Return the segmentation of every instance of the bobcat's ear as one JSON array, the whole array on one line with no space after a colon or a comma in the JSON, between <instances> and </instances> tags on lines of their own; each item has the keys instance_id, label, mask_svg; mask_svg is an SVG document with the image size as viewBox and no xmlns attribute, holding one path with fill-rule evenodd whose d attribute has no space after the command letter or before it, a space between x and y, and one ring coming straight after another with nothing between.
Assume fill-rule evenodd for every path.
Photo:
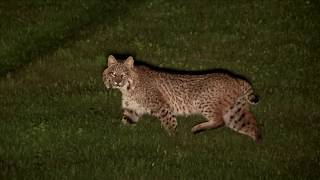
<instances>
[{"instance_id":1,"label":"bobcat's ear","mask_svg":"<svg viewBox=\"0 0 320 180\"><path fill-rule=\"evenodd\" d=\"M108 67L112 65L117 63L117 61L113 55L109 55L107 62L108 66Z\"/></svg>"},{"instance_id":2,"label":"bobcat's ear","mask_svg":"<svg viewBox=\"0 0 320 180\"><path fill-rule=\"evenodd\" d=\"M124 62L125 66L127 66L129 68L133 68L134 60L132 56L129 56Z\"/></svg>"}]
</instances>

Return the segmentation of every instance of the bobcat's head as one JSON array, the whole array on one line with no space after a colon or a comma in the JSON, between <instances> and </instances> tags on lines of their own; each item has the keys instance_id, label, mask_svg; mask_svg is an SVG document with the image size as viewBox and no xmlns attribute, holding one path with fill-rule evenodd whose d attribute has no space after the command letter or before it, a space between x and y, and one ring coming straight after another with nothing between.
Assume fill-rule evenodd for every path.
<instances>
[{"instance_id":1,"label":"bobcat's head","mask_svg":"<svg viewBox=\"0 0 320 180\"><path fill-rule=\"evenodd\" d=\"M133 65L134 61L132 56L128 57L125 61L121 62L117 61L114 56L110 55L107 61L108 67L104 70L102 78L105 85L108 88L126 89L128 90L132 88L133 84L133 75L134 77Z\"/></svg>"}]
</instances>

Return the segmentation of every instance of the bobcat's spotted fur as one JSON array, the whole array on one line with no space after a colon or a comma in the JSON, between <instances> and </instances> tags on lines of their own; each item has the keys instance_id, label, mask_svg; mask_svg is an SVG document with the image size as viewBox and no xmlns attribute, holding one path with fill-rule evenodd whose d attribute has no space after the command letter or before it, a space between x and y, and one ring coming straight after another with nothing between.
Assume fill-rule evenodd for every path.
<instances>
[{"instance_id":1,"label":"bobcat's spotted fur","mask_svg":"<svg viewBox=\"0 0 320 180\"><path fill-rule=\"evenodd\" d=\"M150 114L160 119L162 125L170 134L176 129L177 125L176 115L202 114L207 120L207 121L194 126L191 131L196 134L201 131L215 128L224 125L238 132L249 136L256 141L260 140L261 136L255 119L249 108L250 104L256 103L257 99L250 84L244 80L232 76L225 73L215 73L199 75L174 74L156 71L144 66L134 66L134 61L131 56L122 62L118 61L111 55L108 58L108 66L103 73L103 80L106 87L119 89L122 93L123 123L136 123L143 114Z\"/></svg>"}]
</instances>

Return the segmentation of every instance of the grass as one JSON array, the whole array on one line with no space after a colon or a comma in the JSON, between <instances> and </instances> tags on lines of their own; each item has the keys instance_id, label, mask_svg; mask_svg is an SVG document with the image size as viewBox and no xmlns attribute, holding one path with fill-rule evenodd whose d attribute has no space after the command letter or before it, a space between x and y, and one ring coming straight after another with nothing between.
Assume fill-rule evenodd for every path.
<instances>
[{"instance_id":1,"label":"grass","mask_svg":"<svg viewBox=\"0 0 320 180\"><path fill-rule=\"evenodd\" d=\"M61 47L67 42L80 39L102 22L107 20L111 21L109 14L113 14L116 17L120 10L125 10L126 6L120 4L126 1L112 1L108 3L99 0L91 1L80 1L70 0L57 2L52 0L42 1L32 0L30 1L13 1L0 3L2 17L0 21L2 27L0 31L3 37L0 46L2 51L0 52L1 64L0 74L2 75L14 71L42 55L49 54Z\"/></svg>"},{"instance_id":2,"label":"grass","mask_svg":"<svg viewBox=\"0 0 320 180\"><path fill-rule=\"evenodd\" d=\"M12 1L8 3L0 3L1 40L0 49L0 108L0 178L5 179L214 179L317 179L320 175L318 170L320 166L319 117L320 100L316 93L320 90L318 83L320 42L318 3L311 1L208 1L197 1L193 2L160 0L135 2L131 1L116 1L108 3L99 0L65 1L58 2L50 1ZM134 127L121 127L120 92L104 89L100 75L106 63L105 56L112 53L134 55L136 59L161 67L188 70L203 70L215 68L224 68L248 77L261 97L260 103L253 110L262 129L264 139L261 144L255 144L248 138L237 134L226 128L222 128L194 136L190 133L191 126L205 119L197 116L179 118L178 134L174 137L168 137L155 118L146 116Z\"/></svg>"}]
</instances>

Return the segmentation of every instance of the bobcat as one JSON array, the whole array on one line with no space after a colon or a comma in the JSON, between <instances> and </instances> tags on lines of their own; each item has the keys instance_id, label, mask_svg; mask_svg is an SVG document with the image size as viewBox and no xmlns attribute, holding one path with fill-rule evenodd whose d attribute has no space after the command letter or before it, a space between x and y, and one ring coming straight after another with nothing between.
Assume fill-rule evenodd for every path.
<instances>
[{"instance_id":1,"label":"bobcat","mask_svg":"<svg viewBox=\"0 0 320 180\"><path fill-rule=\"evenodd\" d=\"M122 122L125 124L131 124L136 123L143 114L150 114L160 119L162 126L168 131L169 135L173 133L177 126L176 115L183 115L200 114L204 116L207 121L194 126L191 131L195 133L210 129L213 129L224 125L239 133L247 135L255 141L259 141L261 137L256 121L249 108L250 104L255 104L259 100L254 94L251 85L246 81L228 74L229 73L212 73L196 75L171 73L158 71L145 66L138 66L134 65L133 57L129 57L123 61L116 60L114 56L110 55L107 61L108 66L103 72L102 78L106 88L112 88L119 89L122 94L122 101L123 115Z\"/></svg>"}]
</instances>

